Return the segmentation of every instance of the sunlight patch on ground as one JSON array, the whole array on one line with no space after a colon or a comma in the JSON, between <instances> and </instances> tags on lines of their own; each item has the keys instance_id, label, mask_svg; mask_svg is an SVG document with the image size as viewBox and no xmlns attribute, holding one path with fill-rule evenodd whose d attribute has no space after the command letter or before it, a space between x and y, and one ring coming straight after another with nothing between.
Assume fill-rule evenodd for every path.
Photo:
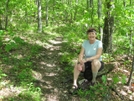
<instances>
[{"instance_id":1,"label":"sunlight patch on ground","mask_svg":"<svg viewBox=\"0 0 134 101\"><path fill-rule=\"evenodd\" d=\"M38 72L34 71L32 71L33 77L38 80L41 80L42 78L42 74Z\"/></svg>"},{"instance_id":2,"label":"sunlight patch on ground","mask_svg":"<svg viewBox=\"0 0 134 101\"><path fill-rule=\"evenodd\" d=\"M24 57L20 54L19 54L15 56L15 58L20 59L22 59Z\"/></svg>"},{"instance_id":3,"label":"sunlight patch on ground","mask_svg":"<svg viewBox=\"0 0 134 101\"><path fill-rule=\"evenodd\" d=\"M49 40L50 43L55 45L56 44L61 44L62 42L61 41Z\"/></svg>"},{"instance_id":4,"label":"sunlight patch on ground","mask_svg":"<svg viewBox=\"0 0 134 101\"><path fill-rule=\"evenodd\" d=\"M46 76L55 76L57 74L55 73L46 73Z\"/></svg>"},{"instance_id":5,"label":"sunlight patch on ground","mask_svg":"<svg viewBox=\"0 0 134 101\"><path fill-rule=\"evenodd\" d=\"M53 64L49 64L45 62L43 62L43 61L39 63L42 65L46 65L48 67L53 67L57 65Z\"/></svg>"},{"instance_id":6,"label":"sunlight patch on ground","mask_svg":"<svg viewBox=\"0 0 134 101\"><path fill-rule=\"evenodd\" d=\"M122 90L121 90L120 93L125 96L128 94L124 91Z\"/></svg>"},{"instance_id":7,"label":"sunlight patch on ground","mask_svg":"<svg viewBox=\"0 0 134 101\"><path fill-rule=\"evenodd\" d=\"M59 50L60 50L60 46L54 46L56 47L52 47L51 46L50 51Z\"/></svg>"},{"instance_id":8,"label":"sunlight patch on ground","mask_svg":"<svg viewBox=\"0 0 134 101\"><path fill-rule=\"evenodd\" d=\"M34 42L40 46L43 46L45 44L39 40L38 40Z\"/></svg>"},{"instance_id":9,"label":"sunlight patch on ground","mask_svg":"<svg viewBox=\"0 0 134 101\"><path fill-rule=\"evenodd\" d=\"M48 94L46 95L47 97L47 101L59 101L56 94Z\"/></svg>"},{"instance_id":10,"label":"sunlight patch on ground","mask_svg":"<svg viewBox=\"0 0 134 101\"><path fill-rule=\"evenodd\" d=\"M47 49L51 48L52 46L53 48L53 45L46 43L44 43L44 47Z\"/></svg>"},{"instance_id":11,"label":"sunlight patch on ground","mask_svg":"<svg viewBox=\"0 0 134 101\"><path fill-rule=\"evenodd\" d=\"M2 88L0 91L0 96L5 97L11 97L16 96L21 93L24 89L23 89L20 87L13 87L13 85L11 85L11 86L7 88L6 86L6 88Z\"/></svg>"},{"instance_id":12,"label":"sunlight patch on ground","mask_svg":"<svg viewBox=\"0 0 134 101\"><path fill-rule=\"evenodd\" d=\"M3 80L5 81L1 81L0 84L0 89L1 87L2 86L7 86L5 85L9 84L10 80Z\"/></svg>"}]
</instances>

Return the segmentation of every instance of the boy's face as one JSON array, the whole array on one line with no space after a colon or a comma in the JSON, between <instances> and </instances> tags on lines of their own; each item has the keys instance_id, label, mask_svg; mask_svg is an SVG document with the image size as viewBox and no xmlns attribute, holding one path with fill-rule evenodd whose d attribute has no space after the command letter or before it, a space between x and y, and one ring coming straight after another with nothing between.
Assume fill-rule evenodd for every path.
<instances>
[{"instance_id":1,"label":"boy's face","mask_svg":"<svg viewBox=\"0 0 134 101\"><path fill-rule=\"evenodd\" d=\"M94 32L89 32L88 34L88 38L90 41L94 41L96 38L96 33Z\"/></svg>"}]
</instances>

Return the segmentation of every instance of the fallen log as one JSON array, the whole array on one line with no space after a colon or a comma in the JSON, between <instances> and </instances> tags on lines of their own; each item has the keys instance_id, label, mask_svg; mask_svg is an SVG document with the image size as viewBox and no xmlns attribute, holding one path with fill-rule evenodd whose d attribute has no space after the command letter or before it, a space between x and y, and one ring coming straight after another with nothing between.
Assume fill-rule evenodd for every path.
<instances>
[{"instance_id":1,"label":"fallen log","mask_svg":"<svg viewBox=\"0 0 134 101\"><path fill-rule=\"evenodd\" d=\"M107 74L112 71L115 67L114 64L105 64L103 69L99 72L98 73L97 77Z\"/></svg>"},{"instance_id":2,"label":"fallen log","mask_svg":"<svg viewBox=\"0 0 134 101\"><path fill-rule=\"evenodd\" d=\"M103 75L105 75L112 71L115 67L114 64L105 64L103 69L102 70L98 72L97 77L98 78L102 76ZM86 70L83 74L84 74L84 78L88 80L89 81L93 80L92 79L92 75L91 70L87 69Z\"/></svg>"}]
</instances>

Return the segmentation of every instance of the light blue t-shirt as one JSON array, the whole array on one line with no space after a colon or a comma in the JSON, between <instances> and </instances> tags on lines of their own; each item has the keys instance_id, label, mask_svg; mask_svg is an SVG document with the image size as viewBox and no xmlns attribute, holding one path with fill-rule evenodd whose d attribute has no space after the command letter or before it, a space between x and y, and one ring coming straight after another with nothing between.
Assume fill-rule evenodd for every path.
<instances>
[{"instance_id":1,"label":"light blue t-shirt","mask_svg":"<svg viewBox=\"0 0 134 101\"><path fill-rule=\"evenodd\" d=\"M98 48L102 48L102 42L98 40L97 40L92 44L90 44L89 40L85 40L82 45L83 49L84 47L85 53L85 58L89 58L96 55ZM99 60L102 61L102 57L100 56Z\"/></svg>"}]
</instances>

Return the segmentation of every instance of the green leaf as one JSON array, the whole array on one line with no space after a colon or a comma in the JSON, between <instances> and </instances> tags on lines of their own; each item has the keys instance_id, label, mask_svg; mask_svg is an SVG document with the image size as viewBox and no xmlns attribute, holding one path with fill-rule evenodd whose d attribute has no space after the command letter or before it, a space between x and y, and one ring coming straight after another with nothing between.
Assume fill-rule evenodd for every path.
<instances>
[{"instance_id":1,"label":"green leaf","mask_svg":"<svg viewBox=\"0 0 134 101\"><path fill-rule=\"evenodd\" d=\"M126 75L123 75L122 78L121 82L122 80L122 84L125 84L126 82L126 77L127 79Z\"/></svg>"},{"instance_id":2,"label":"green leaf","mask_svg":"<svg viewBox=\"0 0 134 101\"><path fill-rule=\"evenodd\" d=\"M118 76L114 76L112 79L113 79L114 84L117 84L119 81L119 77Z\"/></svg>"},{"instance_id":3,"label":"green leaf","mask_svg":"<svg viewBox=\"0 0 134 101\"><path fill-rule=\"evenodd\" d=\"M103 83L106 83L107 78L106 75L103 75L102 78Z\"/></svg>"}]
</instances>

